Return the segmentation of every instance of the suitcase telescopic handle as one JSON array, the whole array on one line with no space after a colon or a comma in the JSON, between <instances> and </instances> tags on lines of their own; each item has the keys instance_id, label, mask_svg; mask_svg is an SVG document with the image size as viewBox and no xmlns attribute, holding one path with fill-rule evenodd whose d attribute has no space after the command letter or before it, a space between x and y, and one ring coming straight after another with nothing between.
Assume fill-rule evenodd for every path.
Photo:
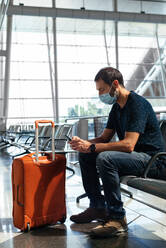
<instances>
[{"instance_id":1,"label":"suitcase telescopic handle","mask_svg":"<svg viewBox=\"0 0 166 248\"><path fill-rule=\"evenodd\" d=\"M36 152L36 160L38 163L39 157L39 141L38 136L39 130L38 126L39 128L39 123L50 123L52 126L52 160L55 160L55 143L54 139L55 133L55 125L53 121L49 120L38 120L36 121L35 122L35 136Z\"/></svg>"}]
</instances>

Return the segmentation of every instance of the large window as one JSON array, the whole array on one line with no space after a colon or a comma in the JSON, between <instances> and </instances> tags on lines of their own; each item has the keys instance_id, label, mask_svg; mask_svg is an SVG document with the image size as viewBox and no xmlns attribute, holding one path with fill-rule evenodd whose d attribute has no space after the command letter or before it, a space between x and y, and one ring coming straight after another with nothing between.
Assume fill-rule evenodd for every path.
<instances>
[{"instance_id":1,"label":"large window","mask_svg":"<svg viewBox=\"0 0 166 248\"><path fill-rule=\"evenodd\" d=\"M101 103L98 98L97 92L95 88L94 78L99 69L108 65L108 63L115 67L115 49L114 24L111 22L83 20L63 19L58 19L56 24L57 28L57 55L59 110L60 119L63 120L67 117L75 116L96 115L107 114L110 108ZM15 119L18 123L18 116L21 122L25 119L31 120L38 118L53 118L53 104L56 104L52 100L52 86L50 77L50 61L53 72L54 70L54 53L52 31L52 19L26 17L22 17L14 17L14 21L12 43L11 68L11 73L9 99L9 118ZM49 45L46 33L46 27L47 23L49 27ZM51 61L49 59L49 53Z\"/></svg>"},{"instance_id":2,"label":"large window","mask_svg":"<svg viewBox=\"0 0 166 248\"><path fill-rule=\"evenodd\" d=\"M161 97L165 98L166 94L166 71L165 67L166 61L165 51L166 40L165 29L166 25L129 22L118 22L118 43L115 45L115 25L114 21L61 18L56 18L56 60L54 65L55 55L55 48L53 44L53 27L52 18L42 17L20 16L13 16L12 44L11 51L11 68L9 98L9 120L15 122L22 122L27 119L31 122L38 118L54 118L54 113L56 100L58 100L59 105L59 119L63 120L68 117L94 115L107 115L111 108L105 105L100 102L95 87L94 78L97 72L102 68L108 66L116 67L116 54L119 54L119 69L122 73L124 77L125 85L128 90L134 90L139 94L149 98L157 99ZM5 91L3 89L4 71L4 60L2 57L0 70L1 76L1 92ZM55 64L57 68L58 99L55 99L55 83L54 78ZM41 7L51 7L53 1L43 1ZM64 1L56 1L57 7L63 7ZM79 4L83 3L91 9L89 1L80 1ZM1 47L5 45L4 34L1 38ZM30 5L30 1L26 1L21 2L25 5ZM133 6L140 3L137 1L131 1ZM109 8L112 8L112 1L109 1ZM118 45L118 53L116 53L116 45ZM74 1L73 4L77 5L78 1ZM3 100L3 95L1 94L1 103ZM19 0L14 2L19 5ZM122 7L118 4L118 10Z\"/></svg>"}]
</instances>

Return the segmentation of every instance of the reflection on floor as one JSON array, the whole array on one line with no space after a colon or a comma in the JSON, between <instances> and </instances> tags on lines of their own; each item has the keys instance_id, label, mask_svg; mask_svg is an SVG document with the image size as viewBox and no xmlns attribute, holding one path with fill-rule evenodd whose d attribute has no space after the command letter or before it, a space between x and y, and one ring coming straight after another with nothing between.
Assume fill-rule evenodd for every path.
<instances>
[{"instance_id":1,"label":"reflection on floor","mask_svg":"<svg viewBox=\"0 0 166 248\"><path fill-rule=\"evenodd\" d=\"M127 234L118 237L103 239L91 239L88 234L93 226L97 226L96 222L88 224L74 224L69 219L70 215L80 212L88 207L88 198L83 198L78 206L74 199L83 192L81 181L79 168L78 165L72 165L76 172L75 176L70 176L71 172L67 171L66 185L67 221L63 224L56 224L58 225L44 227L32 230L28 233L23 233L13 226L12 219L12 203L11 180L11 166L12 160L6 153L0 153L0 182L1 180L0 194L0 248L4 247L5 248L39 248L53 247L60 248L80 248L84 247L89 248L93 247L96 248L105 248L109 247L116 248L166 248L166 215L143 204L131 199L122 194L122 198L125 203L125 207L127 212L127 218L129 225L129 230ZM143 199L162 208L166 209L166 201L132 189L135 195L139 199Z\"/></svg>"}]
</instances>

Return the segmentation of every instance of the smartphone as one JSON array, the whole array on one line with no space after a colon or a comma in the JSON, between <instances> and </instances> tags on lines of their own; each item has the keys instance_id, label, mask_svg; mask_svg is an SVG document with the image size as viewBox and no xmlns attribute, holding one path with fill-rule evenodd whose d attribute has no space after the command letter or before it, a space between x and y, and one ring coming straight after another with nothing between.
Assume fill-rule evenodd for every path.
<instances>
[{"instance_id":1,"label":"smartphone","mask_svg":"<svg viewBox=\"0 0 166 248\"><path fill-rule=\"evenodd\" d=\"M72 140L69 136L65 135L65 136L69 142L70 141Z\"/></svg>"}]
</instances>

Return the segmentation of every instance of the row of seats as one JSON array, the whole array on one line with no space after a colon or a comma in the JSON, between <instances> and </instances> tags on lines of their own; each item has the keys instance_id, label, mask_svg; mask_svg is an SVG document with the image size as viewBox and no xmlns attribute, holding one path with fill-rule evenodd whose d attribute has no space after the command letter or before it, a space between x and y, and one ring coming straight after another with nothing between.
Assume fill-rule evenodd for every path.
<instances>
[{"instance_id":1,"label":"row of seats","mask_svg":"<svg viewBox=\"0 0 166 248\"><path fill-rule=\"evenodd\" d=\"M10 128L6 133L0 143L0 150L4 149L5 148L13 146L18 147L23 149L24 151L20 153L12 155L14 157L24 154L32 152L36 151L35 150L35 131L33 128L30 132L18 131L14 132L13 129ZM65 135L69 135L71 134L73 125L71 124L56 124L55 127L55 149L61 150L65 149L66 144L67 144ZM39 128L39 150L41 151L46 150L50 150L51 146L51 139L52 127L49 125L40 125Z\"/></svg>"}]
</instances>

